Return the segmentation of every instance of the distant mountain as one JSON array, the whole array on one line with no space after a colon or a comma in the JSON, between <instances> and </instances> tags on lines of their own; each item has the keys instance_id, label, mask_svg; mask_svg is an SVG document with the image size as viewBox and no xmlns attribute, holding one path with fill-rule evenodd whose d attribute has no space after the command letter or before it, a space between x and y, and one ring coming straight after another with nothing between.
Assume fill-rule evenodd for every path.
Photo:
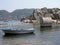
<instances>
[{"instance_id":1,"label":"distant mountain","mask_svg":"<svg viewBox=\"0 0 60 45\"><path fill-rule=\"evenodd\" d=\"M34 9L17 9L12 12L11 13L5 10L0 10L0 21L1 21L4 20L2 21L13 20L19 20L24 17L29 16L32 14Z\"/></svg>"},{"instance_id":2,"label":"distant mountain","mask_svg":"<svg viewBox=\"0 0 60 45\"><path fill-rule=\"evenodd\" d=\"M0 10L0 21L4 20L8 20L9 18L10 13L8 11L4 10Z\"/></svg>"},{"instance_id":3,"label":"distant mountain","mask_svg":"<svg viewBox=\"0 0 60 45\"><path fill-rule=\"evenodd\" d=\"M14 11L11 13L11 15L14 20L18 20L17 19L19 20L23 17L30 16L33 12L34 9L18 9ZM15 18L13 18L13 17L14 17Z\"/></svg>"}]
</instances>

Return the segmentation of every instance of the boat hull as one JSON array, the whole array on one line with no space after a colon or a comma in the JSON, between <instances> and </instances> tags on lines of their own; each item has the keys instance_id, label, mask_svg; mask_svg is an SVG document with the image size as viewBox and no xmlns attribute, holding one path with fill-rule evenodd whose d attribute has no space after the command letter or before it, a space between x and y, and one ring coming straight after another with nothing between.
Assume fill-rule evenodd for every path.
<instances>
[{"instance_id":1,"label":"boat hull","mask_svg":"<svg viewBox=\"0 0 60 45\"><path fill-rule=\"evenodd\" d=\"M43 27L52 27L52 23L41 23L40 26Z\"/></svg>"},{"instance_id":2,"label":"boat hull","mask_svg":"<svg viewBox=\"0 0 60 45\"><path fill-rule=\"evenodd\" d=\"M30 28L32 29L28 29L16 30L5 29L2 31L6 34L22 34L29 33L33 33L34 32L34 28Z\"/></svg>"},{"instance_id":3,"label":"boat hull","mask_svg":"<svg viewBox=\"0 0 60 45\"><path fill-rule=\"evenodd\" d=\"M12 34L18 34L29 33L33 33L33 30L27 31L8 31L10 30L6 31L8 30L3 30L4 33L9 34L7 33Z\"/></svg>"}]
</instances>

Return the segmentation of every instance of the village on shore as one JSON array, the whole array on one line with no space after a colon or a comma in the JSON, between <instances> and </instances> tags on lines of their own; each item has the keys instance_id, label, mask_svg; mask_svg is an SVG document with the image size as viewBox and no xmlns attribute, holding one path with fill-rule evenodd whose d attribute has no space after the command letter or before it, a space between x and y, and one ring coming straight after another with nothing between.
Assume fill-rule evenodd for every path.
<instances>
[{"instance_id":1,"label":"village on shore","mask_svg":"<svg viewBox=\"0 0 60 45\"><path fill-rule=\"evenodd\" d=\"M60 23L60 9L58 8L51 8L53 9L49 8L44 7L45 8L38 9L36 9L32 12L31 16L28 16L21 19L21 21L25 22L26 23L35 23L33 22L41 23L45 22L48 23L50 22L51 24L51 22ZM42 22L42 21L43 21L44 22Z\"/></svg>"}]
</instances>

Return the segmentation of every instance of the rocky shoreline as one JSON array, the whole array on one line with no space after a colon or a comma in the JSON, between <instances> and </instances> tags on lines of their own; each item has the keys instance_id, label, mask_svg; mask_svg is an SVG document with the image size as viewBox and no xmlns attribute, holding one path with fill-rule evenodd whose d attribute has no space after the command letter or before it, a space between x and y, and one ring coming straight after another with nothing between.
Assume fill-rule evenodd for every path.
<instances>
[{"instance_id":1,"label":"rocky shoreline","mask_svg":"<svg viewBox=\"0 0 60 45\"><path fill-rule=\"evenodd\" d=\"M59 22L60 18L60 9L58 8L51 8L53 9L49 8L44 7L44 8L39 9L35 9L30 16L23 17L21 20L22 21L28 23L38 22L37 18L40 16L43 17L51 17L54 22L57 21Z\"/></svg>"}]
</instances>

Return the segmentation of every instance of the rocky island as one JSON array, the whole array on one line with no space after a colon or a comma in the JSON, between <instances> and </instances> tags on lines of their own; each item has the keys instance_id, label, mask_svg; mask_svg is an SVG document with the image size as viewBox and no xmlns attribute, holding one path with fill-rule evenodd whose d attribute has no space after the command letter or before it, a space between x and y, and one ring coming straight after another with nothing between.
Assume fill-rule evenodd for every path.
<instances>
[{"instance_id":1,"label":"rocky island","mask_svg":"<svg viewBox=\"0 0 60 45\"><path fill-rule=\"evenodd\" d=\"M60 9L58 8L49 8L43 7L45 8L37 9L33 10L32 14L29 16L22 18L21 21L26 22L32 23L37 21L40 22L37 20L39 16L44 17L51 17L53 21L54 22L58 21L59 22L58 20L60 20Z\"/></svg>"}]
</instances>

